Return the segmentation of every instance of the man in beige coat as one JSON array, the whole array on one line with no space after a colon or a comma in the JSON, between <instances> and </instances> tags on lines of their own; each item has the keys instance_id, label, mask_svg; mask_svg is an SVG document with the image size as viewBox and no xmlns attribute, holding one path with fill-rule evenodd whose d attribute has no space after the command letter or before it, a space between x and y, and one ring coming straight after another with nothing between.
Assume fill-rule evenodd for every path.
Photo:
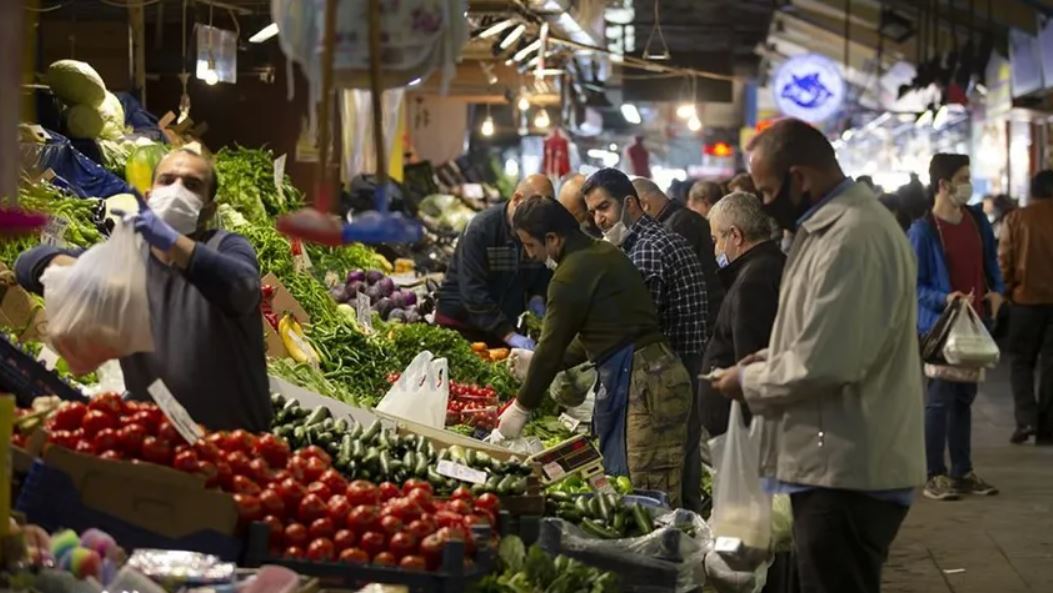
<instances>
[{"instance_id":1,"label":"man in beige coat","mask_svg":"<svg viewBox=\"0 0 1053 593\"><path fill-rule=\"evenodd\" d=\"M730 397L742 397L763 421L762 475L769 491L791 494L801 588L806 593L879 592L882 563L914 496L914 489L925 481L921 366L916 335L916 271L912 250L897 223L867 187L845 177L825 136L803 121L789 119L778 122L754 139L749 148L751 171L766 212L785 229L795 232L780 291L778 311L768 349L747 357L718 380L716 387Z\"/></svg>"}]
</instances>

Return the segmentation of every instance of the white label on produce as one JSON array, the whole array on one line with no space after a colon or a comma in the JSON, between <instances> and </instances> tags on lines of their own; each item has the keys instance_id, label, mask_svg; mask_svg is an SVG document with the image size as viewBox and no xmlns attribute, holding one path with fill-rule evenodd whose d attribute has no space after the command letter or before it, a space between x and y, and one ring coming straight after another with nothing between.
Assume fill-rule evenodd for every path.
<instances>
[{"instance_id":1,"label":"white label on produce","mask_svg":"<svg viewBox=\"0 0 1053 593\"><path fill-rule=\"evenodd\" d=\"M60 356L46 345L44 345L39 353L38 360L44 365L46 369L50 371L54 370Z\"/></svg>"},{"instance_id":2,"label":"white label on produce","mask_svg":"<svg viewBox=\"0 0 1053 593\"><path fill-rule=\"evenodd\" d=\"M148 391L168 420L179 433L188 443L193 444L203 437L203 432L186 410L175 398L168 389L161 379L157 379L148 387Z\"/></svg>"},{"instance_id":3,"label":"white label on produce","mask_svg":"<svg viewBox=\"0 0 1053 593\"><path fill-rule=\"evenodd\" d=\"M578 430L581 426L582 422L577 419L572 417L565 413L561 413L558 419L565 428L571 432L578 432Z\"/></svg>"},{"instance_id":4,"label":"white label on produce","mask_svg":"<svg viewBox=\"0 0 1053 593\"><path fill-rule=\"evenodd\" d=\"M484 484L487 479L487 472L479 470L447 460L442 460L437 463L436 472L441 475L455 479L475 484Z\"/></svg>"},{"instance_id":5,"label":"white label on produce","mask_svg":"<svg viewBox=\"0 0 1053 593\"><path fill-rule=\"evenodd\" d=\"M554 461L544 465L542 469L546 476L551 480L557 480L566 476L566 472L560 464Z\"/></svg>"},{"instance_id":6,"label":"white label on produce","mask_svg":"<svg viewBox=\"0 0 1053 593\"><path fill-rule=\"evenodd\" d=\"M283 199L283 184L285 168L287 157L286 153L276 158L273 163L273 173L275 186L279 199Z\"/></svg>"},{"instance_id":7,"label":"white label on produce","mask_svg":"<svg viewBox=\"0 0 1053 593\"><path fill-rule=\"evenodd\" d=\"M356 294L356 301L355 305L357 318L360 325L369 331L366 333L371 333L373 329L372 322L372 312L369 297L362 293Z\"/></svg>"}]
</instances>

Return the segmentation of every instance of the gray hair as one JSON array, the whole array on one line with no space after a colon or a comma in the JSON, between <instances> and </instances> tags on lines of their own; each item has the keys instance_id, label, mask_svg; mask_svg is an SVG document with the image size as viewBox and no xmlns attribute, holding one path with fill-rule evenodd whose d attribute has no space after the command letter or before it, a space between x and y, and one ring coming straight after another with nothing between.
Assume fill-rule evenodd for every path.
<instances>
[{"instance_id":1,"label":"gray hair","mask_svg":"<svg viewBox=\"0 0 1053 593\"><path fill-rule=\"evenodd\" d=\"M725 196L716 203L709 212L708 219L713 227L719 226L724 229L732 227L738 228L746 241L753 242L768 240L771 236L771 230L770 217L763 212L761 201L756 195L742 191L737 191Z\"/></svg>"}]
</instances>

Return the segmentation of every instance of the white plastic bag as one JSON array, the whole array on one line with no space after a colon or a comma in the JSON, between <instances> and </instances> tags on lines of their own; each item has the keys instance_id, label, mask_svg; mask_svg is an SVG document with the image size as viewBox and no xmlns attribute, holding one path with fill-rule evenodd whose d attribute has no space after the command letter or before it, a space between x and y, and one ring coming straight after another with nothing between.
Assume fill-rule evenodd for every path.
<instances>
[{"instance_id":1,"label":"white plastic bag","mask_svg":"<svg viewBox=\"0 0 1053 593\"><path fill-rule=\"evenodd\" d=\"M1000 352L997 344L988 332L976 312L969 303L969 299L959 299L956 304L960 309L954 321L943 347L943 354L948 363L955 366L974 367L985 367L990 368L996 366L1000 357Z\"/></svg>"},{"instance_id":2,"label":"white plastic bag","mask_svg":"<svg viewBox=\"0 0 1053 593\"><path fill-rule=\"evenodd\" d=\"M82 254L72 266L50 266L41 277L44 290L48 344L66 360L71 372L78 375L93 371L106 361L139 352L151 352L154 347L147 290L147 254L130 224L119 222L107 242L92 247Z\"/></svg>"},{"instance_id":3,"label":"white plastic bag","mask_svg":"<svg viewBox=\"0 0 1053 593\"><path fill-rule=\"evenodd\" d=\"M440 429L444 428L449 392L449 386L447 362L446 358L435 358L430 351L423 351L414 358L375 409L389 415Z\"/></svg>"},{"instance_id":4,"label":"white plastic bag","mask_svg":"<svg viewBox=\"0 0 1053 593\"><path fill-rule=\"evenodd\" d=\"M740 401L732 401L728 428L720 454L714 484L712 526L715 537L737 538L746 550L767 550L770 546L772 497L763 490L759 471L761 436L761 420L754 416L750 429L744 428Z\"/></svg>"}]
</instances>

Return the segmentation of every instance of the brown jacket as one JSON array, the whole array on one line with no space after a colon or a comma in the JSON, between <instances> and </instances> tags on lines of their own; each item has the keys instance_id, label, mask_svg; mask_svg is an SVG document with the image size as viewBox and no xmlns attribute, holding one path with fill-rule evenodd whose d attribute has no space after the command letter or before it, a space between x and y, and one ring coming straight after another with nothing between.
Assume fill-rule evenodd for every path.
<instances>
[{"instance_id":1,"label":"brown jacket","mask_svg":"<svg viewBox=\"0 0 1053 593\"><path fill-rule=\"evenodd\" d=\"M1026 305L1053 304L1053 199L1036 199L1025 207L1014 211L1007 216L1002 227L998 251L999 261L1005 282L1007 295L1013 303Z\"/></svg>"}]
</instances>

